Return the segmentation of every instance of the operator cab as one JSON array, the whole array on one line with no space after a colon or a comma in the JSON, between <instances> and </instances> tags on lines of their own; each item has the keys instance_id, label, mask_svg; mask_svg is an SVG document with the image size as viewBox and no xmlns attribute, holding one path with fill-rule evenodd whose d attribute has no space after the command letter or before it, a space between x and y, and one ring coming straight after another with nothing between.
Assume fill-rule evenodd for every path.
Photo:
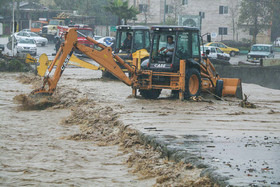
<instances>
[{"instance_id":1,"label":"operator cab","mask_svg":"<svg viewBox=\"0 0 280 187\"><path fill-rule=\"evenodd\" d=\"M196 64L200 62L200 52L199 45L200 47L199 33L199 29L197 28L182 26L153 26L151 29L152 34L152 38L150 54L149 62L146 61L141 64L141 69L149 69L155 71L161 71L176 72L179 70L179 66L180 60L186 60L188 65L188 61L192 62L189 64Z\"/></svg>"},{"instance_id":2,"label":"operator cab","mask_svg":"<svg viewBox=\"0 0 280 187\"><path fill-rule=\"evenodd\" d=\"M114 48L114 52L119 55L122 59L131 59L132 61L132 54L139 50L143 50L144 49L148 51L150 50L150 38L149 27L143 26L142 26L121 25L116 27L117 31L116 38L116 44Z\"/></svg>"}]
</instances>

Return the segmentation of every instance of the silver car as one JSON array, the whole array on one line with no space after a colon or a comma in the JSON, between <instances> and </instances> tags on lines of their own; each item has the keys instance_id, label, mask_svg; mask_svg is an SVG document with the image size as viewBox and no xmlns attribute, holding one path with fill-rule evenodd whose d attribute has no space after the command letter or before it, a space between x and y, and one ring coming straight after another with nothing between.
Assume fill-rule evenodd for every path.
<instances>
[{"instance_id":1,"label":"silver car","mask_svg":"<svg viewBox=\"0 0 280 187\"><path fill-rule=\"evenodd\" d=\"M25 54L29 53L30 54L34 56L38 55L37 54L37 48L35 40L27 38L22 38L17 41L16 50L18 55Z\"/></svg>"},{"instance_id":2,"label":"silver car","mask_svg":"<svg viewBox=\"0 0 280 187\"><path fill-rule=\"evenodd\" d=\"M266 58L274 58L274 54L273 47L272 45L264 44L256 44L252 46L250 51L247 56L247 61L252 62L259 63L261 59Z\"/></svg>"}]
</instances>

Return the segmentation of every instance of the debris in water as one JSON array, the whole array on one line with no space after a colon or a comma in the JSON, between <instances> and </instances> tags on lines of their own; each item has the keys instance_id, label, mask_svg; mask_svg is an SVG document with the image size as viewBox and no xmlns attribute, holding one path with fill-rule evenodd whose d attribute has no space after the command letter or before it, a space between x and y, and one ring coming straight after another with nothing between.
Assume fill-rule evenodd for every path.
<instances>
[{"instance_id":1,"label":"debris in water","mask_svg":"<svg viewBox=\"0 0 280 187\"><path fill-rule=\"evenodd\" d=\"M240 102L240 106L243 108L256 108L256 105L248 101L248 97L245 93L244 95L244 99Z\"/></svg>"},{"instance_id":2,"label":"debris in water","mask_svg":"<svg viewBox=\"0 0 280 187\"><path fill-rule=\"evenodd\" d=\"M115 113L113 108L98 104L93 101L89 101L87 102L82 102L83 104L76 106L73 110L72 114L66 119L62 123L66 125L79 125L81 133L66 137L62 137L65 139L82 141L87 140L94 141L95 144L100 146L113 145L119 145L124 154L130 154L126 162L131 171L132 172L139 175L139 179L156 178L156 182L155 186L215 186L208 178L203 178L199 177L201 170L196 168L189 163L178 162L180 163L169 161L165 158L162 158L162 154L158 151L154 151L154 148L147 144L145 145L140 138L139 132L124 125L118 120L118 113ZM156 127L144 127L149 130L156 130Z\"/></svg>"},{"instance_id":3,"label":"debris in water","mask_svg":"<svg viewBox=\"0 0 280 187\"><path fill-rule=\"evenodd\" d=\"M43 95L35 96L29 96L22 94L15 96L13 99L15 102L21 104L21 106L20 108L24 110L43 110L54 105L59 103L59 99L58 101L56 98L49 96L41 96Z\"/></svg>"}]
</instances>

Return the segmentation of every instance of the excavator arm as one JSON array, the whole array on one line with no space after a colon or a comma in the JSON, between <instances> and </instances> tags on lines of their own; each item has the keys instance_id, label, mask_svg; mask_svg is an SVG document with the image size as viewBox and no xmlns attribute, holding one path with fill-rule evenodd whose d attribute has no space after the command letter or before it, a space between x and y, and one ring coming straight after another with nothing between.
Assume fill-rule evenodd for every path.
<instances>
[{"instance_id":1,"label":"excavator arm","mask_svg":"<svg viewBox=\"0 0 280 187\"><path fill-rule=\"evenodd\" d=\"M94 60L118 78L123 82L129 86L133 84L131 79L128 77L126 75L119 66L118 64L123 65L131 74L135 73L135 69L127 64L118 56L112 53L111 47L107 47L99 43L93 39L84 35L82 33L78 33L82 35L88 40L101 48L101 50L94 49L86 46L82 44L78 43L77 38L78 31L74 28L68 30L65 36L65 42L61 46L55 57L55 58L50 66L47 70L44 78L43 85L40 89L37 89L32 92L32 94L39 94L52 95L56 88L57 84L67 65L71 56L75 49L79 50L90 58ZM56 68L53 76L51 78L50 75L56 63Z\"/></svg>"}]
</instances>

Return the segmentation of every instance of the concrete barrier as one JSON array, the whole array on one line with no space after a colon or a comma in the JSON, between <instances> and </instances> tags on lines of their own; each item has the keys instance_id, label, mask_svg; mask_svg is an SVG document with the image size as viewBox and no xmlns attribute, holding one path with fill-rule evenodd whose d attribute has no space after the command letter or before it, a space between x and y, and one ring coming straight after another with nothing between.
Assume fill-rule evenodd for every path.
<instances>
[{"instance_id":1,"label":"concrete barrier","mask_svg":"<svg viewBox=\"0 0 280 187\"><path fill-rule=\"evenodd\" d=\"M280 66L280 59L261 59L261 66L265 67L270 66Z\"/></svg>"},{"instance_id":2,"label":"concrete barrier","mask_svg":"<svg viewBox=\"0 0 280 187\"><path fill-rule=\"evenodd\" d=\"M266 87L276 89L280 89L280 66L257 67L229 66L215 65L216 70L220 75L221 77L228 78L241 78L242 82L245 83L251 83L260 85Z\"/></svg>"}]
</instances>

